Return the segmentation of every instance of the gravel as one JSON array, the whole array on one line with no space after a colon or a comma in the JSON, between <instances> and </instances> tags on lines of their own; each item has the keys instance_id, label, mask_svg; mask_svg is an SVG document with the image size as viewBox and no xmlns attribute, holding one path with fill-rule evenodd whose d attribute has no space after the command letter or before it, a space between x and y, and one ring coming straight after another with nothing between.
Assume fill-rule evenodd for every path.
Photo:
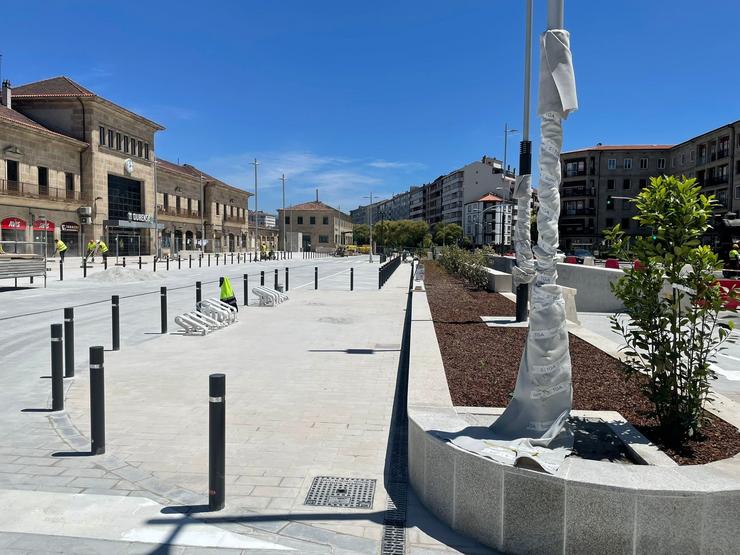
<instances>
[{"instance_id":1,"label":"gravel","mask_svg":"<svg viewBox=\"0 0 740 555\"><path fill-rule=\"evenodd\" d=\"M155 272L125 267L116 266L100 272L91 273L86 279L92 281L110 283L143 282L154 282L163 280L164 276Z\"/></svg>"},{"instance_id":2,"label":"gravel","mask_svg":"<svg viewBox=\"0 0 740 555\"><path fill-rule=\"evenodd\" d=\"M459 280L449 275L438 264L426 262L425 285L454 405L506 407L513 391L527 333L526 329L509 329L488 327L481 321L480 316L514 316L515 304L499 294L470 290ZM637 376L627 379L621 362L581 339L570 335L573 389L573 408L585 410L612 410L618 412L679 464L702 464L731 457L740 452L740 430L707 412L707 422L700 437L690 440L679 450L668 448L660 435L656 419L651 415L652 405L642 392L645 378Z\"/></svg>"}]
</instances>

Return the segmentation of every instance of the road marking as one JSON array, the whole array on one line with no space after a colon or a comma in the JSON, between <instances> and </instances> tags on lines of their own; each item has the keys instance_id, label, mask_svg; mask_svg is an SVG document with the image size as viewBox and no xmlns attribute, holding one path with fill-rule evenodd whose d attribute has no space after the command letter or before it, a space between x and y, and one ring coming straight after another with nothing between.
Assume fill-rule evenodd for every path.
<instances>
[{"instance_id":1,"label":"road marking","mask_svg":"<svg viewBox=\"0 0 740 555\"><path fill-rule=\"evenodd\" d=\"M347 272L346 268L345 270L338 271L337 273L322 277L319 277L319 281L333 277ZM311 281L301 285L291 288L294 289L298 289L315 283L315 280L312 279Z\"/></svg>"}]
</instances>

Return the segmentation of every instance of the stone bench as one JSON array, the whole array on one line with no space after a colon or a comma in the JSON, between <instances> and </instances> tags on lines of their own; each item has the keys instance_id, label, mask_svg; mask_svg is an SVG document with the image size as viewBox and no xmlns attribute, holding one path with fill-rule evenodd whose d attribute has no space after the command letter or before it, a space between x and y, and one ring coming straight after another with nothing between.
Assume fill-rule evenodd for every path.
<instances>
[{"instance_id":1,"label":"stone bench","mask_svg":"<svg viewBox=\"0 0 740 555\"><path fill-rule=\"evenodd\" d=\"M512 292L512 278L511 274L496 270L485 266L484 268L488 276L488 283L487 290L493 292Z\"/></svg>"}]
</instances>

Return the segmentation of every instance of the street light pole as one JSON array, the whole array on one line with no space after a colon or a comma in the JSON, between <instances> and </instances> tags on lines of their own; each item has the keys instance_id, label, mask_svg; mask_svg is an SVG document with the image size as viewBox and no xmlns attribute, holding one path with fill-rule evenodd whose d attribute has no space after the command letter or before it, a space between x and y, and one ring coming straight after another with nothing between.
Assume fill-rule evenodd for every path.
<instances>
[{"instance_id":1,"label":"street light pole","mask_svg":"<svg viewBox=\"0 0 740 555\"><path fill-rule=\"evenodd\" d=\"M530 112L531 78L532 38L533 0L527 0L526 11L525 40L525 64L524 81L523 124L522 139L520 143L519 172L520 176L531 175L531 142L529 138L530 130ZM516 289L516 322L522 322L527 321L529 284L519 284ZM527 202L531 204L531 195ZM527 226L532 224L528 221Z\"/></svg>"},{"instance_id":2,"label":"street light pole","mask_svg":"<svg viewBox=\"0 0 740 555\"><path fill-rule=\"evenodd\" d=\"M507 168L508 139L509 134L514 134L519 131L515 129L508 129L508 123L505 123L504 137L505 139L504 149L503 172L504 177L506 176Z\"/></svg>"},{"instance_id":3,"label":"street light pole","mask_svg":"<svg viewBox=\"0 0 740 555\"><path fill-rule=\"evenodd\" d=\"M287 251L286 240L286 232L284 218L285 220L285 177L284 172L281 177L282 187L282 197L283 219L282 225L283 231L283 251Z\"/></svg>"},{"instance_id":4,"label":"street light pole","mask_svg":"<svg viewBox=\"0 0 740 555\"><path fill-rule=\"evenodd\" d=\"M369 198L370 202L367 212L368 214L368 222L370 230L370 243L369 262L372 263L373 259L373 236L372 213L372 202L373 194L371 191L369 197L363 197L365 198Z\"/></svg>"},{"instance_id":5,"label":"street light pole","mask_svg":"<svg viewBox=\"0 0 740 555\"><path fill-rule=\"evenodd\" d=\"M255 157L254 162L250 163L254 166L255 205L255 257L259 251L259 238L258 207L258 169L259 162ZM248 212L247 214L247 220L248 218Z\"/></svg>"}]
</instances>

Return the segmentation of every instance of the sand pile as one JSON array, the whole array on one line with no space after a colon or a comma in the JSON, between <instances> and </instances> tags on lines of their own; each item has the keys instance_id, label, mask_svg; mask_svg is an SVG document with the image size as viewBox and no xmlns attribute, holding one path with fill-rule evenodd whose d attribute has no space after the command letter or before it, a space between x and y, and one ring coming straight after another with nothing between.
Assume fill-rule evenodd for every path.
<instances>
[{"instance_id":1,"label":"sand pile","mask_svg":"<svg viewBox=\"0 0 740 555\"><path fill-rule=\"evenodd\" d=\"M94 281L108 283L141 282L160 281L164 279L161 273L156 273L151 271L141 270L134 268L116 266L100 272L91 273L87 279Z\"/></svg>"}]
</instances>

